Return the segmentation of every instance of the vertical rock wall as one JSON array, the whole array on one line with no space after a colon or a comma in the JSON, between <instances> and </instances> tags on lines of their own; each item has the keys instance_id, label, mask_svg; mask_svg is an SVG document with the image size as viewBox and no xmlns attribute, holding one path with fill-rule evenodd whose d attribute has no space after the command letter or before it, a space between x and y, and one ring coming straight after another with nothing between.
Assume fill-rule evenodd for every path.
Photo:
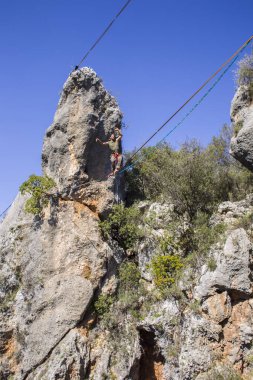
<instances>
[{"instance_id":1,"label":"vertical rock wall","mask_svg":"<svg viewBox=\"0 0 253 380\"><path fill-rule=\"evenodd\" d=\"M234 128L234 135L231 142L231 154L239 161L250 170L253 171L253 107L253 100L251 92L251 87L246 85L241 85L237 90L233 99L231 107L231 120L233 124Z\"/></svg>"},{"instance_id":2,"label":"vertical rock wall","mask_svg":"<svg viewBox=\"0 0 253 380\"><path fill-rule=\"evenodd\" d=\"M43 218L36 218L24 212L24 203L28 197L18 196L0 227L1 260L0 275L1 324L0 329L0 379L45 379L76 378L73 374L78 373L82 379L89 361L89 349L86 344L85 323L87 312L97 290L107 278L111 276L121 259L116 249L112 250L102 239L98 223L102 214L109 211L114 201L114 179L106 179L110 170L109 147L102 147L95 142L95 138L107 139L115 127L121 124L122 115L115 100L104 88L101 81L93 70L85 68L72 73L65 83L53 123L47 131L43 144L42 165L44 174L53 179L56 184L54 200L43 212ZM52 363L50 368L46 367L50 359Z\"/></svg>"}]
</instances>

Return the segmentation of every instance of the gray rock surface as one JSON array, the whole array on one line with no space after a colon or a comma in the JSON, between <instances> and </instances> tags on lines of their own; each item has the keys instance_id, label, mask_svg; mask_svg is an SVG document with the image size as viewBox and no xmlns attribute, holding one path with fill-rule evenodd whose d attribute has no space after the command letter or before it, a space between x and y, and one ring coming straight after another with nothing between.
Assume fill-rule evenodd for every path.
<instances>
[{"instance_id":1,"label":"gray rock surface","mask_svg":"<svg viewBox=\"0 0 253 380\"><path fill-rule=\"evenodd\" d=\"M114 179L107 180L107 174L110 169L109 150L95 143L95 137L107 138L115 126L120 124L122 116L115 100L105 89L93 70L85 68L71 74L64 86L53 124L47 131L43 147L43 172L56 182L57 191L53 202L44 209L42 218L32 216L24 213L24 204L28 197L18 195L7 215L0 225L0 272L1 280L0 287L1 309L0 344L1 355L0 364L0 379L6 379L12 375L17 379L44 379L67 378L71 371L79 373L81 379L90 360L86 354L90 349L84 345L85 339L77 328L86 315L96 290L113 276L122 256L117 247L112 248L103 241L98 224L100 215L109 211L114 200Z\"/></svg>"},{"instance_id":2,"label":"gray rock surface","mask_svg":"<svg viewBox=\"0 0 253 380\"><path fill-rule=\"evenodd\" d=\"M109 151L95 143L95 138L107 139L113 128L121 122L122 115L115 100L104 88L101 81L91 69L85 68L72 73L65 84L52 127L47 130L42 155L43 173L55 180L54 201L44 208L42 217L34 217L23 212L27 197L19 194L0 226L0 380L138 380L142 379L171 380L214 380L216 376L240 373L248 380L253 366L250 361L253 356L252 229L253 195L239 202L223 202L210 220L210 225L225 224L226 230L221 239L196 262L196 268L188 266L181 279L163 294L158 292L148 263L159 250L159 240L169 231L176 243L182 235L189 227L185 218L170 229L176 211L171 203L141 202L138 206L143 214L142 229L146 236L135 246L136 256L128 251L129 258L137 263L142 277L135 304L143 306L144 314L139 315L136 309L131 309L127 293L120 294L109 314L99 318L93 311L93 305L99 295L114 297L119 281L117 269L127 255L115 242L106 243L102 238L99 227L100 218L107 214L114 201L114 180L106 177L110 170ZM248 134L251 127L251 105L245 88L240 88L233 101L231 114L234 123L243 120L243 126L231 144L234 156L247 166L251 167L251 141ZM207 265L211 258L216 265ZM174 253L172 243L169 251Z\"/></svg>"},{"instance_id":3,"label":"gray rock surface","mask_svg":"<svg viewBox=\"0 0 253 380\"><path fill-rule=\"evenodd\" d=\"M214 251L214 255L217 266L215 270L213 271L208 270L208 268L204 266L201 278L195 292L195 297L198 299L204 299L209 296L214 295L217 290L224 291L224 290L237 292L241 294L241 297L247 297L252 294L251 277L250 279L251 272L250 268L252 249L252 245L244 229L236 229L230 233L226 241L223 249Z\"/></svg>"},{"instance_id":4,"label":"gray rock surface","mask_svg":"<svg viewBox=\"0 0 253 380\"><path fill-rule=\"evenodd\" d=\"M229 201L221 203L218 208L217 212L212 216L210 221L212 225L216 225L223 222L226 226L235 227L242 218L252 215L253 211L253 197L251 193L244 199L240 201L234 202Z\"/></svg>"},{"instance_id":5,"label":"gray rock surface","mask_svg":"<svg viewBox=\"0 0 253 380\"><path fill-rule=\"evenodd\" d=\"M249 88L245 85L238 88L233 99L231 107L231 120L235 129L235 134L231 141L231 154L239 161L249 169L253 172L253 138L252 140L253 132L253 103L249 92Z\"/></svg>"},{"instance_id":6,"label":"gray rock surface","mask_svg":"<svg viewBox=\"0 0 253 380\"><path fill-rule=\"evenodd\" d=\"M53 123L48 129L44 140L42 156L42 164L43 172L55 181L59 192L63 198L79 200L85 203L95 211L101 213L110 207L113 201L112 188L114 184L112 180L106 181L107 177L110 172L109 148L94 142L97 137L104 141L108 139L116 126L121 126L122 114L115 99L105 90L101 80L92 69L84 68L71 73L64 86Z\"/></svg>"}]
</instances>

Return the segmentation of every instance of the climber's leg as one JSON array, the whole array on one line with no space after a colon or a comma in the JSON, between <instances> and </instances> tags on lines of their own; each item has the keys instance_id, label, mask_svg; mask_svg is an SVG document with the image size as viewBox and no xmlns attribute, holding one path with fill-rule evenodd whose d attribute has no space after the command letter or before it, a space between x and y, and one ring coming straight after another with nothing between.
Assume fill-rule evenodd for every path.
<instances>
[{"instance_id":1,"label":"climber's leg","mask_svg":"<svg viewBox=\"0 0 253 380\"><path fill-rule=\"evenodd\" d=\"M116 167L114 173L116 174L121 168L123 159L122 154L118 154L116 163Z\"/></svg>"},{"instance_id":2,"label":"climber's leg","mask_svg":"<svg viewBox=\"0 0 253 380\"><path fill-rule=\"evenodd\" d=\"M116 163L116 158L114 153L112 153L110 158L111 164L111 174L110 172L109 176L113 176L114 174Z\"/></svg>"}]
</instances>

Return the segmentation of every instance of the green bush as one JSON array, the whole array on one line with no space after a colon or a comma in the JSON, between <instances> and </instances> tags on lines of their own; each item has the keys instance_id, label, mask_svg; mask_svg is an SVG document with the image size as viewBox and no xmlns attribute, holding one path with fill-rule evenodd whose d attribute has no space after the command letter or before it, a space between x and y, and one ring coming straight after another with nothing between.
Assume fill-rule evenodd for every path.
<instances>
[{"instance_id":1,"label":"green bush","mask_svg":"<svg viewBox=\"0 0 253 380\"><path fill-rule=\"evenodd\" d=\"M117 293L118 306L123 313L128 312L133 318L138 319L140 316L140 308L141 306L140 301L140 297L145 294L143 286L141 282L141 275L140 271L138 267L135 263L130 261L126 261L120 266L119 273L119 285Z\"/></svg>"},{"instance_id":2,"label":"green bush","mask_svg":"<svg viewBox=\"0 0 253 380\"><path fill-rule=\"evenodd\" d=\"M241 129L242 129L243 125L243 121L238 121L234 126L234 133L235 137L236 137Z\"/></svg>"},{"instance_id":3,"label":"green bush","mask_svg":"<svg viewBox=\"0 0 253 380\"><path fill-rule=\"evenodd\" d=\"M159 242L159 247L162 253L164 254L169 253L173 253L173 254L177 253L180 247L179 248L179 243L177 243L175 239L172 235L167 232L163 235L165 236L160 237Z\"/></svg>"},{"instance_id":4,"label":"green bush","mask_svg":"<svg viewBox=\"0 0 253 380\"><path fill-rule=\"evenodd\" d=\"M120 323L125 320L126 315L131 317L132 321L141 319L147 305L148 297L141 282L141 274L137 265L131 261L127 261L122 263L119 269L119 281L117 290L114 296L101 294L95 304L95 310L105 328L111 330L117 330Z\"/></svg>"},{"instance_id":5,"label":"green bush","mask_svg":"<svg viewBox=\"0 0 253 380\"><path fill-rule=\"evenodd\" d=\"M104 238L109 239L111 238L116 240L122 248L127 249L131 249L141 236L141 231L138 226L140 215L140 211L136 207L132 206L128 208L124 207L121 203L121 205L115 205L112 210L108 217L104 222L100 222L100 227Z\"/></svg>"},{"instance_id":6,"label":"green bush","mask_svg":"<svg viewBox=\"0 0 253 380\"><path fill-rule=\"evenodd\" d=\"M253 213L251 212L243 216L236 221L235 226L237 228L245 228L243 229L247 230L251 228L252 228L253 222Z\"/></svg>"},{"instance_id":7,"label":"green bush","mask_svg":"<svg viewBox=\"0 0 253 380\"><path fill-rule=\"evenodd\" d=\"M225 232L225 225L221 223L214 226L209 226L209 220L208 215L201 213L197 215L197 216L194 222L193 228L192 245L192 251L197 252L199 256L206 256L211 246L219 241L220 236Z\"/></svg>"},{"instance_id":8,"label":"green bush","mask_svg":"<svg viewBox=\"0 0 253 380\"><path fill-rule=\"evenodd\" d=\"M97 300L94 305L96 313L101 317L107 313L108 313L114 301L114 297L110 295L104 294L100 294Z\"/></svg>"},{"instance_id":9,"label":"green bush","mask_svg":"<svg viewBox=\"0 0 253 380\"><path fill-rule=\"evenodd\" d=\"M253 101L253 81L249 84L248 89L250 100L251 101Z\"/></svg>"},{"instance_id":10,"label":"green bush","mask_svg":"<svg viewBox=\"0 0 253 380\"><path fill-rule=\"evenodd\" d=\"M183 266L182 260L179 256L173 255L157 255L152 258L150 265L151 271L153 276L155 285L162 291L174 284L179 273L179 272Z\"/></svg>"},{"instance_id":11,"label":"green bush","mask_svg":"<svg viewBox=\"0 0 253 380\"><path fill-rule=\"evenodd\" d=\"M238 65L238 69L236 74L237 80L237 84L240 85L251 85L249 84L253 83L253 54L249 54L251 55L245 55L244 58L239 61Z\"/></svg>"},{"instance_id":12,"label":"green bush","mask_svg":"<svg viewBox=\"0 0 253 380\"><path fill-rule=\"evenodd\" d=\"M233 134L233 129L227 125L224 125L219 136L213 138L210 144L205 148L201 147L195 140L187 142L181 146L180 150L173 150L169 145L165 144L154 147L149 147L140 152L138 156L139 160L129 172L126 176L127 187L132 203L136 195L136 200L146 198L152 200L162 199L171 202L175 205L176 212L181 215L187 215L190 222L194 221L197 214L201 212L211 215L215 210L218 204L224 201L231 200L238 200L243 199L245 195L253 191L253 176L251 172L245 168L230 156L229 151L230 141Z\"/></svg>"},{"instance_id":13,"label":"green bush","mask_svg":"<svg viewBox=\"0 0 253 380\"><path fill-rule=\"evenodd\" d=\"M120 266L119 273L120 289L124 291L134 291L139 289L140 283L141 275L140 271L138 267L135 263L126 261L128 262L125 262Z\"/></svg>"},{"instance_id":14,"label":"green bush","mask_svg":"<svg viewBox=\"0 0 253 380\"><path fill-rule=\"evenodd\" d=\"M211 380L243 380L243 379L232 367L226 366L221 367L221 365L219 368L215 368L208 372L208 377L207 375L206 379Z\"/></svg>"},{"instance_id":15,"label":"green bush","mask_svg":"<svg viewBox=\"0 0 253 380\"><path fill-rule=\"evenodd\" d=\"M195 314L201 314L201 306L200 301L195 299L194 301L193 299L193 301L189 303L189 307L191 311Z\"/></svg>"},{"instance_id":16,"label":"green bush","mask_svg":"<svg viewBox=\"0 0 253 380\"><path fill-rule=\"evenodd\" d=\"M217 264L214 258L212 256L207 262L207 266L209 270L210 272L211 270L211 272L216 270L217 266Z\"/></svg>"},{"instance_id":17,"label":"green bush","mask_svg":"<svg viewBox=\"0 0 253 380\"><path fill-rule=\"evenodd\" d=\"M47 206L49 201L49 195L48 193L55 185L54 181L48 177L43 177L35 175L31 175L28 180L23 183L20 187L21 194L27 194L25 193L31 194L31 197L26 201L25 206L25 211L32 214L37 215L41 214L43 208Z\"/></svg>"}]
</instances>

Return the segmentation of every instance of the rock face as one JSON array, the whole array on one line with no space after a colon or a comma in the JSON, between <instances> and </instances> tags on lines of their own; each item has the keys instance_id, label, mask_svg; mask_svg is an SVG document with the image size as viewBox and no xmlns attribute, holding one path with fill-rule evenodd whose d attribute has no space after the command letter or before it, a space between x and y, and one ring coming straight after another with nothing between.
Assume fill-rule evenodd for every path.
<instances>
[{"instance_id":1,"label":"rock face","mask_svg":"<svg viewBox=\"0 0 253 380\"><path fill-rule=\"evenodd\" d=\"M231 153L235 158L252 171L253 169L253 138L252 140L253 132L253 102L252 95L248 86L242 84L237 90L233 99L231 107L231 120L234 126L235 135L232 139L231 144Z\"/></svg>"},{"instance_id":2,"label":"rock face","mask_svg":"<svg viewBox=\"0 0 253 380\"><path fill-rule=\"evenodd\" d=\"M95 138L107 139L116 125L120 125L122 115L115 100L105 89L93 70L85 68L71 74L64 86L53 124L47 131L43 147L43 172L56 182L57 192L52 203L45 209L43 218L39 219L27 214L23 210L27 197L18 196L0 227L1 257L1 282L0 286L1 310L0 344L1 360L0 379L12 379L45 379L66 378L76 371L85 371L85 363L89 362L88 351L83 323L96 290L111 277L122 257L116 248L112 250L102 239L98 225L99 217L110 210L114 199L114 179L106 180L110 169L109 150L96 144ZM48 362L51 366L47 372L42 364ZM64 358L61 362L58 356L59 349ZM40 373L42 367L44 375Z\"/></svg>"},{"instance_id":3,"label":"rock face","mask_svg":"<svg viewBox=\"0 0 253 380\"><path fill-rule=\"evenodd\" d=\"M101 81L93 70L85 68L73 72L65 83L55 116L53 124L48 129L44 140L42 156L42 166L44 174L53 179L62 198L74 199L80 201L99 213L110 207L113 200L112 191L108 191L108 181L105 181L110 171L109 149L95 142L96 137L107 141L115 127L121 125L122 115L115 100L105 89Z\"/></svg>"},{"instance_id":4,"label":"rock face","mask_svg":"<svg viewBox=\"0 0 253 380\"><path fill-rule=\"evenodd\" d=\"M143 201L137 205L143 217L140 227L144 235L135 248L135 254L129 249L126 253L113 241L105 242L100 233L99 222L111 209L114 199L114 179L106 179L110 169L109 151L95 142L96 137L107 139L115 126L120 125L122 116L115 100L104 88L101 81L91 69L85 68L72 73L65 84L52 126L47 130L43 147L42 164L44 173L56 182L50 205L44 208L42 217L33 217L23 211L27 197L19 194L0 227L0 312L1 316L0 335L0 380L200 380L237 379L234 370L248 380L253 379L253 245L253 195L247 196L243 201L222 203L209 222L213 226L223 224L226 228L219 240L195 264L184 269L183 276L163 294L158 294L149 265L170 225L175 223L176 210L173 204ZM253 151L250 138L252 106L247 95L240 87L232 103L232 119L234 123L243 121L242 128L234 138L231 145L234 156L252 170ZM130 294L128 289L118 293L118 267L126 259L138 266L138 284ZM184 216L179 224L173 225L174 243L166 249L173 254L175 247L189 226ZM103 316L94 313L94 302L98 299L103 302L101 308L105 309ZM107 307L110 302L114 305L108 312ZM177 253L183 256L183 247Z\"/></svg>"}]
</instances>

